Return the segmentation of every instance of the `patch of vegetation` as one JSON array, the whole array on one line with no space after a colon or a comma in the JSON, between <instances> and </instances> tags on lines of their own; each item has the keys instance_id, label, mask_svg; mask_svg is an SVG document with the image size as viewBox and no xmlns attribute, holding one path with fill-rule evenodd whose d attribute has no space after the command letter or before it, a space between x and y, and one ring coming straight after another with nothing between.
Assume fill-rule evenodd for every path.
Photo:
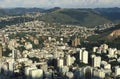
<instances>
[{"instance_id":1,"label":"patch of vegetation","mask_svg":"<svg viewBox=\"0 0 120 79\"><path fill-rule=\"evenodd\" d=\"M26 22L33 21L33 18L23 17L16 17L18 18L13 18L8 20L4 20L0 21L0 28L5 27L7 25L13 25Z\"/></svg>"},{"instance_id":2,"label":"patch of vegetation","mask_svg":"<svg viewBox=\"0 0 120 79\"><path fill-rule=\"evenodd\" d=\"M34 62L39 62L39 58L33 57L29 57L28 55L27 59L28 58Z\"/></svg>"},{"instance_id":3,"label":"patch of vegetation","mask_svg":"<svg viewBox=\"0 0 120 79\"><path fill-rule=\"evenodd\" d=\"M52 22L64 24L78 25L87 26L94 26L110 22L110 21L100 15L96 13L91 10L86 10L72 9L61 9L63 10L59 10L47 13L39 18L39 20L42 20L48 22Z\"/></svg>"},{"instance_id":4,"label":"patch of vegetation","mask_svg":"<svg viewBox=\"0 0 120 79\"><path fill-rule=\"evenodd\" d=\"M97 35L94 35L87 38L87 41L89 42L83 42L82 41L81 46L83 46L89 49L90 50L91 48L91 51L93 46L98 46L105 43L109 45L109 46L113 48L117 48L120 49L120 37L115 37L117 38L111 37L113 38L108 38L109 34L113 32L115 30L120 29L120 24L116 25L115 27L108 29L107 29L103 31Z\"/></svg>"},{"instance_id":5,"label":"patch of vegetation","mask_svg":"<svg viewBox=\"0 0 120 79\"><path fill-rule=\"evenodd\" d=\"M7 50L3 52L3 56L8 57L11 52L12 54L12 51L8 48L5 49Z\"/></svg>"}]
</instances>

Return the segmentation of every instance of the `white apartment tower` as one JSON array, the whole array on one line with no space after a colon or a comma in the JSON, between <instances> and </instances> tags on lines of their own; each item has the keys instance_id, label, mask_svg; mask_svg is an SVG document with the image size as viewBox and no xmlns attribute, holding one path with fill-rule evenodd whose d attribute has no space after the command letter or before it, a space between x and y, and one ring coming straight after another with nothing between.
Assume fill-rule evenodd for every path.
<instances>
[{"instance_id":1,"label":"white apartment tower","mask_svg":"<svg viewBox=\"0 0 120 79\"><path fill-rule=\"evenodd\" d=\"M80 61L81 61L83 57L82 56L83 50L81 49L79 49L79 57Z\"/></svg>"},{"instance_id":2,"label":"white apartment tower","mask_svg":"<svg viewBox=\"0 0 120 79\"><path fill-rule=\"evenodd\" d=\"M92 59L92 66L95 67L100 67L101 59L101 57L99 56L94 56Z\"/></svg>"},{"instance_id":3,"label":"white apartment tower","mask_svg":"<svg viewBox=\"0 0 120 79\"><path fill-rule=\"evenodd\" d=\"M43 79L43 70L41 69L32 69L34 70L30 70L30 79Z\"/></svg>"},{"instance_id":4,"label":"white apartment tower","mask_svg":"<svg viewBox=\"0 0 120 79\"><path fill-rule=\"evenodd\" d=\"M60 68L64 66L64 62L62 58L58 58L57 61L57 67L61 67Z\"/></svg>"},{"instance_id":5,"label":"white apartment tower","mask_svg":"<svg viewBox=\"0 0 120 79\"><path fill-rule=\"evenodd\" d=\"M88 51L83 51L83 55L82 58L83 56L82 61L83 63L88 64Z\"/></svg>"},{"instance_id":6,"label":"white apartment tower","mask_svg":"<svg viewBox=\"0 0 120 79\"><path fill-rule=\"evenodd\" d=\"M116 76L120 75L120 67L116 67L115 70L115 74Z\"/></svg>"},{"instance_id":7,"label":"white apartment tower","mask_svg":"<svg viewBox=\"0 0 120 79\"><path fill-rule=\"evenodd\" d=\"M67 55L66 60L66 65L69 66L71 65L71 56L69 55Z\"/></svg>"},{"instance_id":8,"label":"white apartment tower","mask_svg":"<svg viewBox=\"0 0 120 79\"><path fill-rule=\"evenodd\" d=\"M84 50L81 50L80 48L79 57L80 61L86 64L88 64L88 51Z\"/></svg>"}]
</instances>

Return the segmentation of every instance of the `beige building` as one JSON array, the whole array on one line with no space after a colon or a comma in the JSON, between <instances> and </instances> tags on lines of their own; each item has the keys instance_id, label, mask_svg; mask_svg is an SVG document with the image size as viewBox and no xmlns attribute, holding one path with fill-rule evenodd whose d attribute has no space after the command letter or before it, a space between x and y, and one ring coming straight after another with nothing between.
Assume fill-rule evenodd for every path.
<instances>
[{"instance_id":1,"label":"beige building","mask_svg":"<svg viewBox=\"0 0 120 79\"><path fill-rule=\"evenodd\" d=\"M80 39L77 37L75 37L72 41L72 46L76 46L75 47L80 44Z\"/></svg>"},{"instance_id":2,"label":"beige building","mask_svg":"<svg viewBox=\"0 0 120 79\"><path fill-rule=\"evenodd\" d=\"M2 46L0 46L0 58L2 58Z\"/></svg>"}]
</instances>

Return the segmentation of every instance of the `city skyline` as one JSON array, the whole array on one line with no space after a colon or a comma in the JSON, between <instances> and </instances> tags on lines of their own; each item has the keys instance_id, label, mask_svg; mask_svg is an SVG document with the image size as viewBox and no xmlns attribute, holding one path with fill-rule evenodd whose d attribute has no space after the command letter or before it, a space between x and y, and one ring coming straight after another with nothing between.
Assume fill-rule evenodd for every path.
<instances>
[{"instance_id":1,"label":"city skyline","mask_svg":"<svg viewBox=\"0 0 120 79\"><path fill-rule=\"evenodd\" d=\"M30 1L26 2L31 8L24 8L20 7L22 3L18 2L23 0L17 0L17 2L12 1L18 6L16 3L20 4L18 8L10 8L16 5L12 5L10 0L5 0L9 3L7 4L9 8L1 8L0 11L0 79L120 79L120 15L119 17L120 12L120 8L114 7L116 8L96 8L94 9L89 7L89 9L86 8L82 9L73 8L69 8L69 5L72 5L72 2L64 8L62 8L66 6L62 6L52 5L58 7L49 10L52 6L48 8L32 8L35 5L31 6ZM53 4L55 0L51 0L49 4ZM31 3L37 4L35 0ZM68 2L61 2L61 5L66 3ZM87 0L87 3L91 3ZM91 2L92 4L96 2ZM38 0L38 4L40 3ZM45 6L47 7L51 5Z\"/></svg>"},{"instance_id":2,"label":"city skyline","mask_svg":"<svg viewBox=\"0 0 120 79\"><path fill-rule=\"evenodd\" d=\"M3 8L9 8L22 7L31 8L31 7L46 8L58 7L65 8L102 8L115 7L119 7L120 1L120 0L11 0L13 1L9 0L0 0L0 7Z\"/></svg>"}]
</instances>

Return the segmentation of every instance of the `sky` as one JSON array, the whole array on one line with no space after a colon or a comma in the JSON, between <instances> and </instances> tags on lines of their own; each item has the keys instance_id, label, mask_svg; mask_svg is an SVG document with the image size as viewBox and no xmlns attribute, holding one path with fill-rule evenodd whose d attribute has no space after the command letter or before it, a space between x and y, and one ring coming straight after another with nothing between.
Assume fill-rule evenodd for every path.
<instances>
[{"instance_id":1,"label":"sky","mask_svg":"<svg viewBox=\"0 0 120 79\"><path fill-rule=\"evenodd\" d=\"M65 8L99 8L114 7L119 7L120 5L120 0L0 0L0 8L11 8L18 7L22 7L33 8L31 7L46 8L58 7Z\"/></svg>"}]
</instances>

